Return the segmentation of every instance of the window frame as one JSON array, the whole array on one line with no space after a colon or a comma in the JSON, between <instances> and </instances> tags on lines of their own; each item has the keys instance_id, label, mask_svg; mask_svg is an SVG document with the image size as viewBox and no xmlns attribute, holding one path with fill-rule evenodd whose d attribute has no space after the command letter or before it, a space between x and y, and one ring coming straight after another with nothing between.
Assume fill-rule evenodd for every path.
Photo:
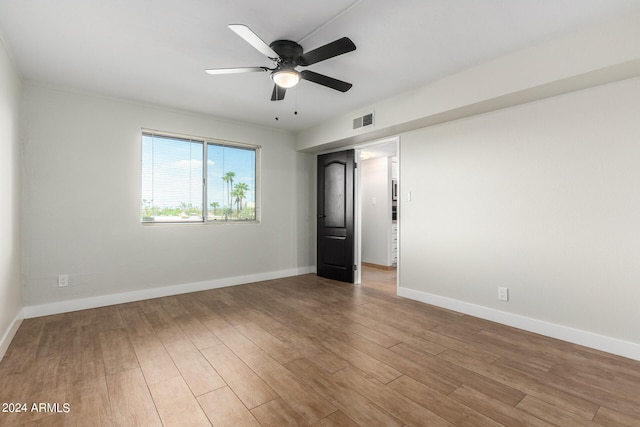
<instances>
[{"instance_id":1,"label":"window frame","mask_svg":"<svg viewBox=\"0 0 640 427\"><path fill-rule=\"evenodd\" d=\"M202 171L203 177L201 197L202 203L202 220L193 221L145 221L141 211L139 215L139 223L144 226L157 225L180 225L203 224L244 224L259 223L261 220L261 153L262 145L244 143L208 137L196 136L185 134L141 128L140 139L141 156L140 160L141 170L140 168L141 190L139 200L142 204L142 194L143 174L142 170L143 162L142 151L143 147L142 142L144 136L157 137L161 137L180 140L187 142L194 142L202 144ZM244 220L238 219L226 220L208 219L208 213L210 209L208 206L208 150L209 145L214 145L220 147L226 147L235 148L253 151L255 156L254 173L254 193L255 197L254 204L254 219Z\"/></svg>"}]
</instances>

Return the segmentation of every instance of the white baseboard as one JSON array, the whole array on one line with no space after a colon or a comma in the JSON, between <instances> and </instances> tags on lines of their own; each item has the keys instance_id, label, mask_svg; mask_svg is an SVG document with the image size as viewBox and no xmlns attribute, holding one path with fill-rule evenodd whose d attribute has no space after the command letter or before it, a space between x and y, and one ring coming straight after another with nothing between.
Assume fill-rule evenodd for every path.
<instances>
[{"instance_id":1,"label":"white baseboard","mask_svg":"<svg viewBox=\"0 0 640 427\"><path fill-rule=\"evenodd\" d=\"M531 318L457 300L398 286L398 295L407 298L481 318L528 331L621 356L640 361L640 344L597 334L586 331Z\"/></svg>"},{"instance_id":2,"label":"white baseboard","mask_svg":"<svg viewBox=\"0 0 640 427\"><path fill-rule=\"evenodd\" d=\"M24 311L22 308L18 313L14 319L12 323L0 340L0 361L3 358L9 346L24 318Z\"/></svg>"},{"instance_id":3,"label":"white baseboard","mask_svg":"<svg viewBox=\"0 0 640 427\"><path fill-rule=\"evenodd\" d=\"M312 273L316 270L310 266L292 269L210 280L141 290L115 294L111 294L78 299L61 301L38 305L25 306L24 311L24 318L31 318L106 306L149 299L169 296L237 285L281 278Z\"/></svg>"}]
</instances>

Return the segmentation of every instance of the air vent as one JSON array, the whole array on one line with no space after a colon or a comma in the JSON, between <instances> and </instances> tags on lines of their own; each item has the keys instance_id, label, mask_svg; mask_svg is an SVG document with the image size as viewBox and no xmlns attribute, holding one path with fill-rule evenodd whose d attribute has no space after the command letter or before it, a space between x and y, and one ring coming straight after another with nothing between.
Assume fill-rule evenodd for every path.
<instances>
[{"instance_id":1,"label":"air vent","mask_svg":"<svg viewBox=\"0 0 640 427\"><path fill-rule=\"evenodd\" d=\"M353 130L363 127L369 126L373 124L373 113L370 113L363 116L353 119Z\"/></svg>"}]
</instances>

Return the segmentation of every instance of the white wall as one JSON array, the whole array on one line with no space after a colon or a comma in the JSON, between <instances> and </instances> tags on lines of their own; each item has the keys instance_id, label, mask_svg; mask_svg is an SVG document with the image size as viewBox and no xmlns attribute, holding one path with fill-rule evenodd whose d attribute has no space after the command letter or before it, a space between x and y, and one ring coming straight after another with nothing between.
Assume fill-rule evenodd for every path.
<instances>
[{"instance_id":1,"label":"white wall","mask_svg":"<svg viewBox=\"0 0 640 427\"><path fill-rule=\"evenodd\" d=\"M585 343L602 336L612 338L607 344L623 341L621 353L640 358L640 190L640 79L632 79L407 133L401 137L402 228L401 233L401 287L406 295L467 308L477 307L513 314L527 326L557 325L567 332L575 329L576 337L566 333L563 338ZM497 300L497 286L510 288L510 301L505 303ZM406 199L411 190L412 202Z\"/></svg>"},{"instance_id":2,"label":"white wall","mask_svg":"<svg viewBox=\"0 0 640 427\"><path fill-rule=\"evenodd\" d=\"M380 157L362 161L358 164L361 169L361 185L362 209L361 219L362 247L362 261L383 266L391 266L391 205L390 182L390 161L388 157Z\"/></svg>"},{"instance_id":3,"label":"white wall","mask_svg":"<svg viewBox=\"0 0 640 427\"><path fill-rule=\"evenodd\" d=\"M311 257L309 170L313 160L310 155L294 152L292 137L286 132L140 104L62 91L27 83L24 92L24 225L23 250L25 303L28 316L115 302L128 298L136 298L236 283L309 271L314 262ZM199 224L142 226L139 222L140 192L140 128L146 128L262 145L261 181L262 219L259 224ZM57 288L57 278L59 273L69 273L70 287ZM79 304L66 304L61 302L83 298ZM118 298L95 298L118 293Z\"/></svg>"},{"instance_id":4,"label":"white wall","mask_svg":"<svg viewBox=\"0 0 640 427\"><path fill-rule=\"evenodd\" d=\"M22 318L23 305L22 298L20 248L20 180L21 172L19 126L19 105L21 86L21 80L8 55L0 38L0 200L2 200L2 213L0 217L0 360L4 354Z\"/></svg>"}]
</instances>

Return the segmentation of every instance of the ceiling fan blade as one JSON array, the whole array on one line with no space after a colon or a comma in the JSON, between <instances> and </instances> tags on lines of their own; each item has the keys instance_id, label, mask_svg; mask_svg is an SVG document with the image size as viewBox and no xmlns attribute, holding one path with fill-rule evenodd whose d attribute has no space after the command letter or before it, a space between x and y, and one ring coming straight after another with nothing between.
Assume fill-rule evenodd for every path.
<instances>
[{"instance_id":1,"label":"ceiling fan blade","mask_svg":"<svg viewBox=\"0 0 640 427\"><path fill-rule=\"evenodd\" d=\"M321 74L308 70L304 70L300 72L301 78L342 92L348 91L352 86L352 84L343 81Z\"/></svg>"},{"instance_id":2,"label":"ceiling fan blade","mask_svg":"<svg viewBox=\"0 0 640 427\"><path fill-rule=\"evenodd\" d=\"M356 50L355 44L347 37L339 39L306 53L305 53L298 58L298 64L302 66L306 66L337 56Z\"/></svg>"},{"instance_id":3,"label":"ceiling fan blade","mask_svg":"<svg viewBox=\"0 0 640 427\"><path fill-rule=\"evenodd\" d=\"M280 58L278 54L248 27L246 25L238 24L229 24L228 27L247 42L264 55L273 60Z\"/></svg>"},{"instance_id":4,"label":"ceiling fan blade","mask_svg":"<svg viewBox=\"0 0 640 427\"><path fill-rule=\"evenodd\" d=\"M206 73L214 75L221 74L234 74L241 73L260 72L269 71L269 68L265 67L240 67L238 68L223 68L209 69L205 70Z\"/></svg>"},{"instance_id":5,"label":"ceiling fan blade","mask_svg":"<svg viewBox=\"0 0 640 427\"><path fill-rule=\"evenodd\" d=\"M271 101L274 101L283 100L285 96L286 90L286 88L283 88L275 84L273 90L271 98Z\"/></svg>"}]
</instances>

